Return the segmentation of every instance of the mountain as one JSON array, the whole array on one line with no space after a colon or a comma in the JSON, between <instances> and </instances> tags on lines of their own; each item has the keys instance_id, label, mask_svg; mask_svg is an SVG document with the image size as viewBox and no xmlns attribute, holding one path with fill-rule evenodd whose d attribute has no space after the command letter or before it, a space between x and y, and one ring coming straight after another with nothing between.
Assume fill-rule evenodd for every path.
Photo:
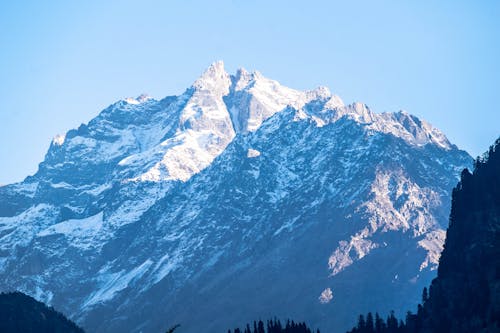
<instances>
[{"instance_id":1,"label":"mountain","mask_svg":"<svg viewBox=\"0 0 500 333\"><path fill-rule=\"evenodd\" d=\"M328 331L352 327L352 314L370 310L408 309L418 304L420 291L435 276L450 205L451 191L464 167L471 167L472 157L449 142L442 132L405 111L377 114L361 103L345 104L325 87L306 92L287 88L259 73L241 69L229 76L221 61L210 66L183 94L158 100L143 95L114 103L89 122L54 139L36 174L19 183L0 187L0 290L18 289L62 310L90 332L154 332L179 322L184 332L219 331L259 318L292 317Z\"/></svg>"},{"instance_id":2,"label":"mountain","mask_svg":"<svg viewBox=\"0 0 500 333\"><path fill-rule=\"evenodd\" d=\"M4 293L0 294L0 332L5 333L17 333L21 332L26 333L83 333L83 330L76 325L61 314L53 309L49 308L44 304L20 292L14 292L10 293Z\"/></svg>"},{"instance_id":3,"label":"mountain","mask_svg":"<svg viewBox=\"0 0 500 333\"><path fill-rule=\"evenodd\" d=\"M360 316L357 326L349 333L472 333L500 333L500 162L500 137L483 157L476 159L473 174L467 168L462 172L460 181L453 191L449 226L443 251L440 259L437 277L432 282L428 292L425 287L422 294L422 304L418 305L417 314L407 313L406 322L398 324L398 320L392 315L385 323L377 314L375 320L370 312L366 317Z\"/></svg>"}]
</instances>

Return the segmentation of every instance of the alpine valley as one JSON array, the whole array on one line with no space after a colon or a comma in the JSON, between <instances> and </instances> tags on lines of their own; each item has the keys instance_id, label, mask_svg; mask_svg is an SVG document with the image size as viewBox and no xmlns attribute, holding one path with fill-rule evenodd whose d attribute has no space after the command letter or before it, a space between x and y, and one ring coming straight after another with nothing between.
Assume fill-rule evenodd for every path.
<instances>
[{"instance_id":1,"label":"alpine valley","mask_svg":"<svg viewBox=\"0 0 500 333\"><path fill-rule=\"evenodd\" d=\"M144 95L115 102L88 123L55 138L37 172L19 183L0 187L0 291L19 290L57 308L89 332L160 332L178 323L181 332L220 332L257 318L295 318L327 332L342 332L354 325L357 313L377 311L383 315L396 308L398 316L417 306L423 289L435 277L450 212L451 193L463 168L472 166L472 157L449 142L442 132L407 112L375 113L362 103L347 104L323 87L304 92L288 88L257 73L239 69L234 76L226 73L222 62L215 62L181 95L157 100Z\"/></svg>"}]
</instances>

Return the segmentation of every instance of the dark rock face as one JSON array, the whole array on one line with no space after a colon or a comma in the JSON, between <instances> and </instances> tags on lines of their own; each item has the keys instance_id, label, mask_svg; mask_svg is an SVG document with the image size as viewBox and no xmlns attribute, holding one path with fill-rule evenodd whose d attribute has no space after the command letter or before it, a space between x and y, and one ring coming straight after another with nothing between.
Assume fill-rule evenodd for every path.
<instances>
[{"instance_id":1,"label":"dark rock face","mask_svg":"<svg viewBox=\"0 0 500 333\"><path fill-rule=\"evenodd\" d=\"M11 293L4 293L0 294L0 332L5 333L17 333L21 332L26 333L83 333L84 331L75 324L69 320L60 313L42 303L37 301L31 297L19 292L13 292Z\"/></svg>"}]
</instances>

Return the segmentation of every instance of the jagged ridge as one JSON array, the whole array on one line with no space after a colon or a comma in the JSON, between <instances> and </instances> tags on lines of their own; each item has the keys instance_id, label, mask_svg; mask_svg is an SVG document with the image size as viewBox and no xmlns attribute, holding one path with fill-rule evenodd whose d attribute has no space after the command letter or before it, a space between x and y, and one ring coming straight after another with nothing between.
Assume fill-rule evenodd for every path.
<instances>
[{"instance_id":1,"label":"jagged ridge","mask_svg":"<svg viewBox=\"0 0 500 333\"><path fill-rule=\"evenodd\" d=\"M386 300L388 308L394 307L400 293L407 293L403 305L418 301L418 295L411 295L414 285L425 285L432 278L442 244L450 192L462 167L470 165L471 157L451 144L441 132L406 112L377 114L361 103L346 105L324 87L306 93L285 87L256 73L240 70L233 76L226 73L221 62L213 64L184 94L156 100L144 96L117 102L100 113L96 119L55 139L37 173L23 182L0 188L0 220L2 289L17 287L51 304L56 304L92 331L106 331L154 329L167 314L195 332L197 322L210 318L214 329L233 325L222 314L229 309L242 308L230 318L237 324L260 316L302 314L315 325L333 311L338 315L327 320L330 327L346 327L354 307L357 312ZM381 294L370 301L361 299L363 290L351 290L356 285L370 286L366 271L381 279ZM198 308L196 318L187 317L186 306ZM250 292L257 288L273 290L264 296ZM268 304L262 308L243 304L246 297L251 304ZM391 257L391 265L378 265ZM377 273L369 270L375 265L381 266ZM125 315L129 321L112 320ZM144 312L152 315L144 322Z\"/></svg>"}]
</instances>

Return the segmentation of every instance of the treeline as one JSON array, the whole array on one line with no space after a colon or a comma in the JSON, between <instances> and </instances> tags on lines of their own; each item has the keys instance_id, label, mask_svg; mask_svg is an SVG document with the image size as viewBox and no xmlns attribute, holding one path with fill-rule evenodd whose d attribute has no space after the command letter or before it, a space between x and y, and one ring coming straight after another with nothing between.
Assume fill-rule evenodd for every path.
<instances>
[{"instance_id":1,"label":"treeline","mask_svg":"<svg viewBox=\"0 0 500 333\"><path fill-rule=\"evenodd\" d=\"M285 324L281 324L280 320L275 319L273 320L268 320L265 325L264 322L260 320L258 322L254 321L252 326L248 323L244 329L236 328L232 331L228 329L228 333L313 333L314 331L308 327L304 322L296 323L293 321L287 320ZM320 333L320 331L316 329L315 333Z\"/></svg>"},{"instance_id":2,"label":"treeline","mask_svg":"<svg viewBox=\"0 0 500 333\"><path fill-rule=\"evenodd\" d=\"M424 288L422 296L422 304L418 305L418 310L416 315L408 311L406 316L405 321L397 319L393 310L385 320L376 312L374 316L370 311L366 316L362 315L359 316L357 326L346 333L414 333L419 332L422 327L423 309L422 305L427 303L428 299L428 293L427 288Z\"/></svg>"},{"instance_id":3,"label":"treeline","mask_svg":"<svg viewBox=\"0 0 500 333\"><path fill-rule=\"evenodd\" d=\"M357 326L347 333L401 333L406 332L404 329L405 325L402 321L398 321L393 312L388 316L386 320L380 317L378 313L375 313L375 317L370 311L366 316L362 315L359 316Z\"/></svg>"}]
</instances>

